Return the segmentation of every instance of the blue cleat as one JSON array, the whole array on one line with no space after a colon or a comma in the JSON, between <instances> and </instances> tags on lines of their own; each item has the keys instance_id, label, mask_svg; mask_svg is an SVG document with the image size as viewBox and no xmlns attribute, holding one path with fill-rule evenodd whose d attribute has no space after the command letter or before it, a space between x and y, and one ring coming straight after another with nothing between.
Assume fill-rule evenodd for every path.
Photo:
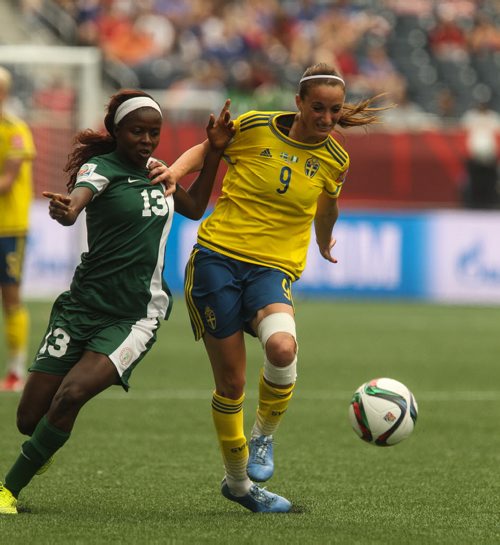
<instances>
[{"instance_id":1,"label":"blue cleat","mask_svg":"<svg viewBox=\"0 0 500 545\"><path fill-rule=\"evenodd\" d=\"M224 497L239 504L253 512L264 513L285 513L290 511L292 504L285 498L264 489L253 483L247 495L241 496L234 496L231 492L224 478L221 485L221 491Z\"/></svg>"},{"instance_id":2,"label":"blue cleat","mask_svg":"<svg viewBox=\"0 0 500 545\"><path fill-rule=\"evenodd\" d=\"M264 482L271 478L274 472L273 447L272 436L263 435L256 438L251 439L249 443L249 458L247 466L247 474L252 481L260 482Z\"/></svg>"}]
</instances>

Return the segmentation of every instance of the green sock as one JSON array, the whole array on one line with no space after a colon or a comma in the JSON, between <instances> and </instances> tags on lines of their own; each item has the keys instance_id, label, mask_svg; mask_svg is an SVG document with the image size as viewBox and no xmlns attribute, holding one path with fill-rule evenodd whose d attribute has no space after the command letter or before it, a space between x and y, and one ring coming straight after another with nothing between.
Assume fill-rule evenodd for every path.
<instances>
[{"instance_id":1,"label":"green sock","mask_svg":"<svg viewBox=\"0 0 500 545\"><path fill-rule=\"evenodd\" d=\"M61 448L69 438L70 434L61 430L50 424L44 416L40 421L35 429L31 438L22 445L21 454L16 461L6 476L5 481L5 486L16 498L20 492L31 480L35 474L59 448Z\"/></svg>"}]
</instances>

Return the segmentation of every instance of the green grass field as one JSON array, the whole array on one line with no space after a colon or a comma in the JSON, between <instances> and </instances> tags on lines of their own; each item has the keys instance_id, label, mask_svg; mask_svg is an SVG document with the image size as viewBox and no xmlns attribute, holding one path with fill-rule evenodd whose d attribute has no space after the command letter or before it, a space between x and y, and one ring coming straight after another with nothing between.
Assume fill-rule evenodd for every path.
<instances>
[{"instance_id":1,"label":"green grass field","mask_svg":"<svg viewBox=\"0 0 500 545\"><path fill-rule=\"evenodd\" d=\"M291 499L295 512L284 515L255 515L224 499L218 490L223 471L210 413L212 377L202 344L193 342L183 300L178 296L171 319L162 325L158 343L133 374L129 395L117 387L92 400L82 411L71 438L45 476L37 476L22 493L20 503L26 510L16 517L0 517L0 544L24 544L230 544L449 545L500 544L500 390L500 308L343 301L296 301L299 342L299 377L294 399L276 437L275 458L277 470L267 488ZM351 394L362 382L378 376L389 376L409 385L419 403L419 418L413 435L398 446L383 449L363 443L351 429L346 415ZM0 394L0 479L18 455L22 438L14 426L18 394ZM255 409L257 377L261 359L259 343L248 337L248 382L245 418L249 429ZM50 305L32 302L32 354L44 330ZM0 345L1 362L5 345Z\"/></svg>"}]
</instances>

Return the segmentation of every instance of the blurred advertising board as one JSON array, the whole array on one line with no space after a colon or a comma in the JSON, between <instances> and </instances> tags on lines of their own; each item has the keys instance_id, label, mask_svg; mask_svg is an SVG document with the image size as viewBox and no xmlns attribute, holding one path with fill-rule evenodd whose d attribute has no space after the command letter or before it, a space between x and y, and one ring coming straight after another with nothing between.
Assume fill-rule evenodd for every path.
<instances>
[{"instance_id":1,"label":"blurred advertising board","mask_svg":"<svg viewBox=\"0 0 500 545\"><path fill-rule=\"evenodd\" d=\"M334 231L337 242L332 253L338 260L338 264L330 264L321 258L313 241L309 250L307 266L302 277L294 286L295 296L423 300L452 303L500 304L500 211L485 211L445 210L412 212L402 211L357 211L343 209ZM72 227L62 227L48 217L46 201L35 201L32 212L32 226L27 249L23 290L26 297L53 297L68 287L75 267L85 246L85 231L83 217ZM173 292L182 292L184 268L195 240L198 223L176 215L168 242L164 276Z\"/></svg>"},{"instance_id":2,"label":"blurred advertising board","mask_svg":"<svg viewBox=\"0 0 500 545\"><path fill-rule=\"evenodd\" d=\"M301 296L424 300L457 303L500 304L500 212L441 211L401 212L392 211L384 212L343 210L334 231L337 242L332 253L338 260L337 264L329 264L319 254L313 241L309 249L307 265L301 279L294 284L294 293ZM178 216L174 220L172 231L168 244L165 276L172 291L182 291L184 267L196 237L197 224Z\"/></svg>"},{"instance_id":3,"label":"blurred advertising board","mask_svg":"<svg viewBox=\"0 0 500 545\"><path fill-rule=\"evenodd\" d=\"M29 233L26 251L22 286L24 296L28 298L38 298L43 299L52 298L69 287L74 270L79 261L81 252L84 247L85 235L84 218L80 217L74 225L70 227L62 226L50 218L48 212L48 200L35 200L32 206L30 220L31 228Z\"/></svg>"}]
</instances>

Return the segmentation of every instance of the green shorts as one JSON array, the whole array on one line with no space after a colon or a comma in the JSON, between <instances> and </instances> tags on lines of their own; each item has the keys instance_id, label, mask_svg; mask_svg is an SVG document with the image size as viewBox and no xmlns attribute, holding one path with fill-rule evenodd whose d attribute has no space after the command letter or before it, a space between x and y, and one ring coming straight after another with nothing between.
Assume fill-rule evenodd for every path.
<instances>
[{"instance_id":1,"label":"green shorts","mask_svg":"<svg viewBox=\"0 0 500 545\"><path fill-rule=\"evenodd\" d=\"M128 380L134 368L150 350L155 341L160 323L159 318L124 319L100 313L80 304L72 298L70 292L63 292L53 304L48 326L33 363L29 369L56 375L66 375L81 358L84 352L88 350L107 355L115 366L118 372L121 384L126 391L129 387Z\"/></svg>"}]
</instances>

